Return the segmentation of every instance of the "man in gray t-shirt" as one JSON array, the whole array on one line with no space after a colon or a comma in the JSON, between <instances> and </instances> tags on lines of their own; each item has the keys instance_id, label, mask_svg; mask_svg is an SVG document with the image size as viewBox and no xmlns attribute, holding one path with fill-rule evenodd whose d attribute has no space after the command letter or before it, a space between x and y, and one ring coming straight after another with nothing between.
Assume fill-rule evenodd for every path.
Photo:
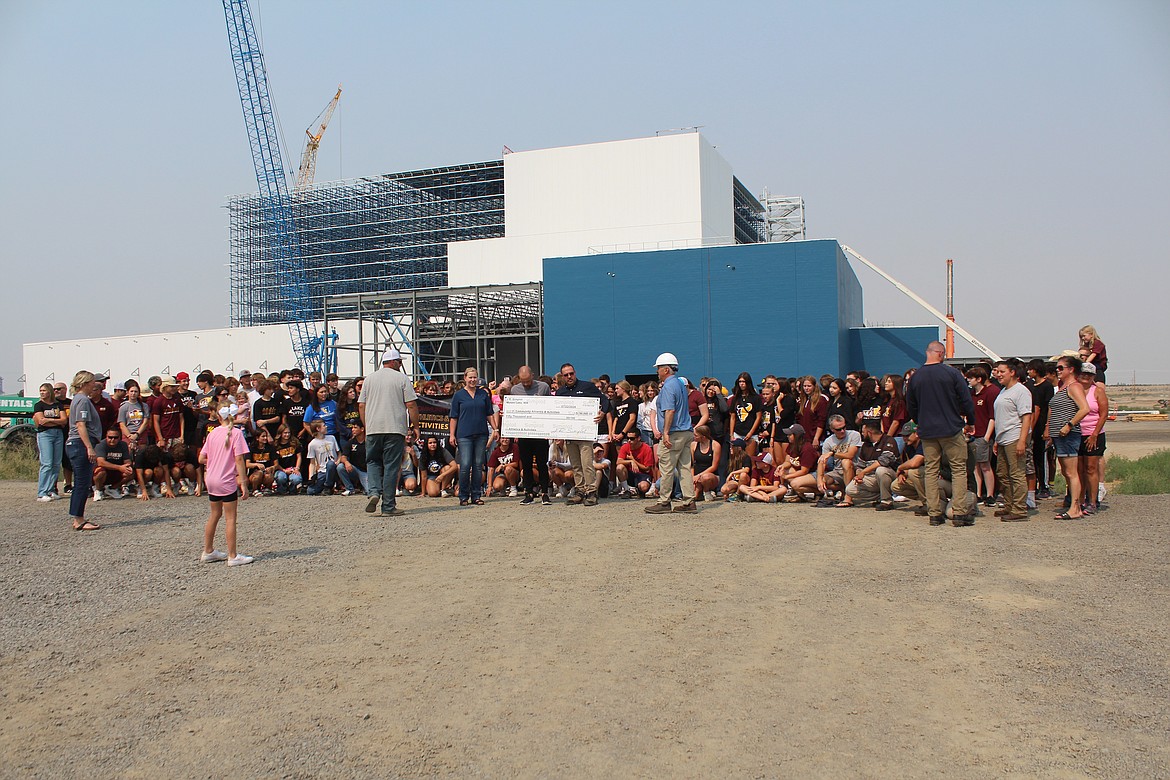
<instances>
[{"instance_id":1,"label":"man in gray t-shirt","mask_svg":"<svg viewBox=\"0 0 1170 780\"><path fill-rule=\"evenodd\" d=\"M377 511L380 498L382 516L399 516L406 513L396 507L396 495L404 450L408 439L412 442L418 438L418 413L415 392L409 378L401 370L401 356L397 349L388 348L382 358L382 368L366 379L358 400L359 413L367 434L366 443L368 490L369 500L366 507L368 514Z\"/></svg>"},{"instance_id":2,"label":"man in gray t-shirt","mask_svg":"<svg viewBox=\"0 0 1170 780\"><path fill-rule=\"evenodd\" d=\"M547 439L537 439L517 438L521 463L521 481L524 488L524 497L520 502L525 505L534 503L537 487L539 486L542 504L547 505L551 504L549 493L548 453L549 443ZM508 395L545 396L551 395L551 388L547 383L535 378L532 369L528 366L521 366L518 372L518 380L511 388ZM533 465L538 471L537 484L533 484ZM507 403L504 399L505 415Z\"/></svg>"}]
</instances>

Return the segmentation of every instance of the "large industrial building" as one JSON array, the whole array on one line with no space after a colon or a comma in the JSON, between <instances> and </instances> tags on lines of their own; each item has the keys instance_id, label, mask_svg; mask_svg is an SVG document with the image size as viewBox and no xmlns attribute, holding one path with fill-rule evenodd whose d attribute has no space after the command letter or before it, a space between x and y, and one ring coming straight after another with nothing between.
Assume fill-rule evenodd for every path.
<instances>
[{"instance_id":1,"label":"large industrial building","mask_svg":"<svg viewBox=\"0 0 1170 780\"><path fill-rule=\"evenodd\" d=\"M450 376L473 364L486 376L499 376L526 362L553 372L565 360L577 361L585 373L644 374L653 355L668 349L688 356L691 372L729 377L741 370L782 374L901 370L917 361L925 343L938 329L864 329L861 288L835 241L805 241L801 199L751 195L716 149L697 131L637 139L509 153L496 160L319 184L293 194L295 241L315 325L332 343L336 371L348 377L370 372L385 345L399 345L418 376ZM218 372L279 369L295 363L282 287L287 280L271 259L276 240L259 195L242 195L229 199L231 327L192 332L93 338L25 345L25 388L84 366L120 377L206 368ZM757 333L752 351L735 347L749 323L763 320L802 328ZM690 279L673 302L663 303L653 279L669 272ZM629 330L631 306L639 310L640 331ZM786 302L800 288L798 304ZM790 273L799 285L785 287Z\"/></svg>"}]
</instances>

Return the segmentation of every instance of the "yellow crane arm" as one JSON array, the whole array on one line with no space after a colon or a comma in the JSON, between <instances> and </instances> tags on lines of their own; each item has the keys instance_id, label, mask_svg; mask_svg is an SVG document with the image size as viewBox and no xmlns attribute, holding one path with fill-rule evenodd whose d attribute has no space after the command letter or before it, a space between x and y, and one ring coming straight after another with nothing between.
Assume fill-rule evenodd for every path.
<instances>
[{"instance_id":1,"label":"yellow crane arm","mask_svg":"<svg viewBox=\"0 0 1170 780\"><path fill-rule=\"evenodd\" d=\"M307 138L302 156L294 190L303 190L313 183L315 175L317 153L322 137L339 101L342 91L340 84L335 94L327 106L306 130ZM315 124L317 126L316 133L312 132Z\"/></svg>"}]
</instances>

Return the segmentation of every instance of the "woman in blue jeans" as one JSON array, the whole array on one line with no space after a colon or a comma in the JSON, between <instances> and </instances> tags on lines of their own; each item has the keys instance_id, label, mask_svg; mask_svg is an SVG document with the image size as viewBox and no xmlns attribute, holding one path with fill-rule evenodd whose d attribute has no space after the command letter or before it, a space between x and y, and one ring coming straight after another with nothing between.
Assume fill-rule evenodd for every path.
<instances>
[{"instance_id":1,"label":"woman in blue jeans","mask_svg":"<svg viewBox=\"0 0 1170 780\"><path fill-rule=\"evenodd\" d=\"M100 393L100 386L95 375L87 371L78 371L73 379L72 388L73 395L69 412L69 430L65 446L65 452L71 463L74 475L74 488L70 498L70 513L74 531L89 531L100 530L100 526L85 519L85 505L90 495L92 484L93 470L97 460L96 447L103 435L99 414L91 398L95 394Z\"/></svg>"},{"instance_id":2,"label":"woman in blue jeans","mask_svg":"<svg viewBox=\"0 0 1170 780\"><path fill-rule=\"evenodd\" d=\"M40 466L38 478L38 502L50 502L56 497L55 488L63 458L65 437L68 421L64 406L54 398L53 384L45 383L40 386L39 392L40 398L34 407L34 421L37 433L37 444Z\"/></svg>"},{"instance_id":3,"label":"woman in blue jeans","mask_svg":"<svg viewBox=\"0 0 1170 780\"><path fill-rule=\"evenodd\" d=\"M486 459L486 446L491 429L497 429L499 422L490 395L484 388L480 387L477 369L470 367L464 371L463 385L452 397L449 419L449 442L456 450L459 463L459 492L460 506L466 506L470 503L482 505L484 470Z\"/></svg>"}]
</instances>

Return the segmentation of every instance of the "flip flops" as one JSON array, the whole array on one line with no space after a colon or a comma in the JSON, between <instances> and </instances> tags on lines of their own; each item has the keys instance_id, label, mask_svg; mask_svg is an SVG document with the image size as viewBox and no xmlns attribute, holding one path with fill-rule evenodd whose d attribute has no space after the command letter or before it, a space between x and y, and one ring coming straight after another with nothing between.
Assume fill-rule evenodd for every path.
<instances>
[{"instance_id":1,"label":"flip flops","mask_svg":"<svg viewBox=\"0 0 1170 780\"><path fill-rule=\"evenodd\" d=\"M83 523L79 525L75 524L72 526L73 530L81 532L86 531L92 531L101 530L101 526L89 521L83 521Z\"/></svg>"}]
</instances>

